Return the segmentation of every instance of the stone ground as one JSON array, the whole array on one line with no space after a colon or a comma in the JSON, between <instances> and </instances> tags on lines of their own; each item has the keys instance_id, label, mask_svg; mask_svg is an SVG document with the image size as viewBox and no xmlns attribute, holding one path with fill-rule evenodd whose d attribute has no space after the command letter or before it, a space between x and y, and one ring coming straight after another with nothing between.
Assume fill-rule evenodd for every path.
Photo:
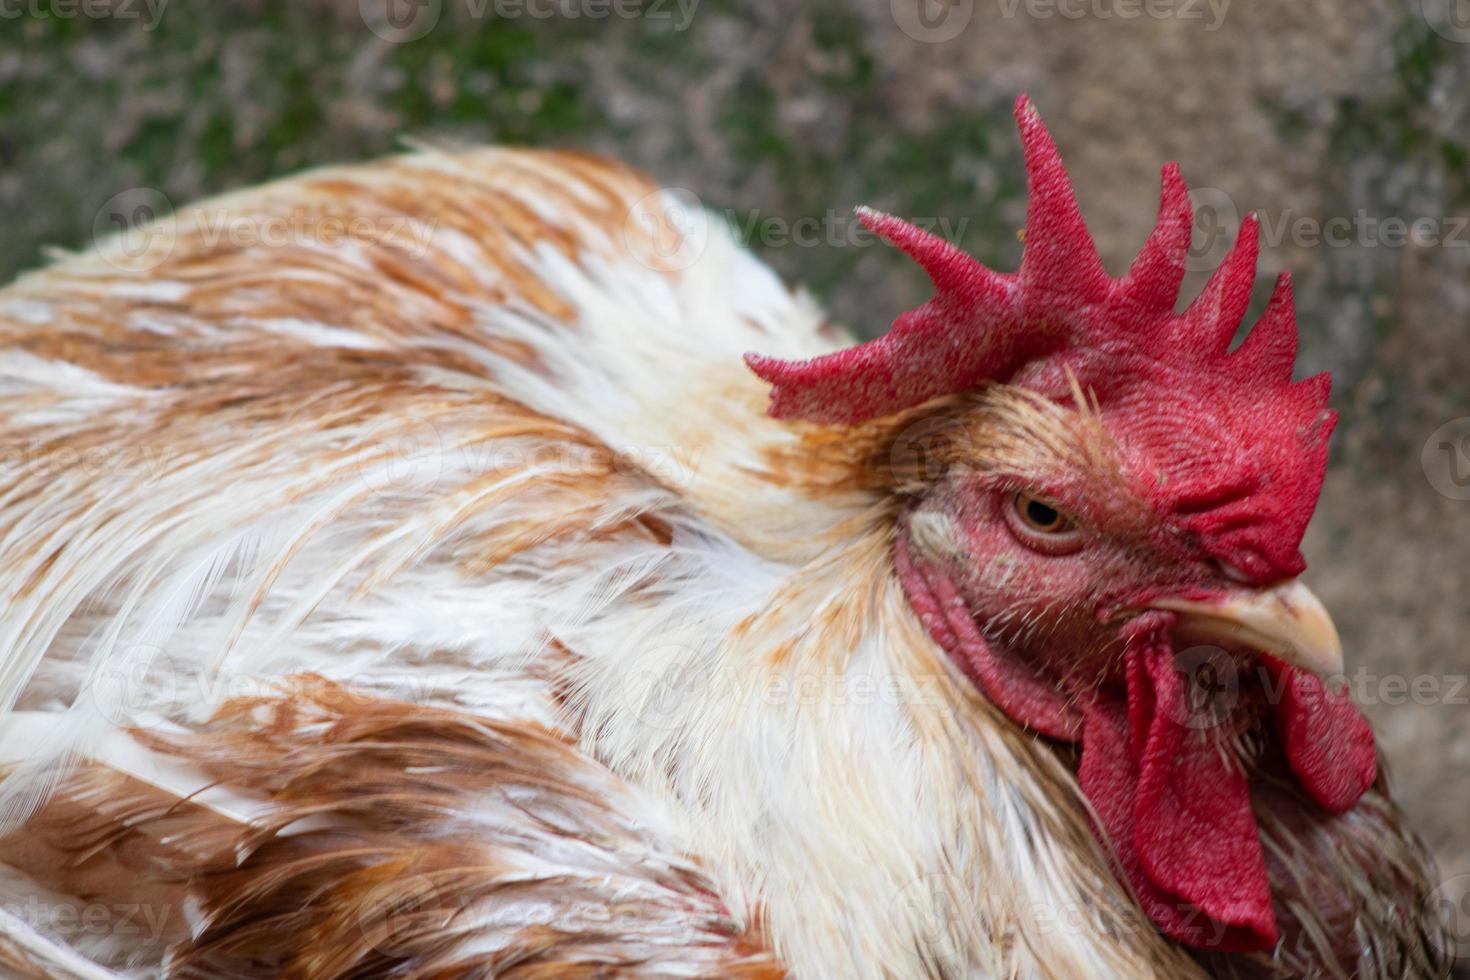
<instances>
[{"instance_id":1,"label":"stone ground","mask_svg":"<svg viewBox=\"0 0 1470 980\"><path fill-rule=\"evenodd\" d=\"M401 0L390 24L380 0L269 2L181 0L91 0L80 17L72 0L29 0L0 9L0 279L43 260L45 247L84 248L111 213L165 198L177 203L329 161L358 160L393 150L403 138L575 145L624 157L727 214L751 245L867 335L925 295L923 278L889 251L852 244L850 208L861 201L914 218L938 219L980 258L1008 267L1018 256L1025 192L1009 107L1017 91L1030 91L1063 149L1108 267L1121 272L1152 222L1160 163L1179 160L1202 215L1194 260L1196 286L1227 245L1241 213L1257 208L1266 226L1257 309L1277 271L1291 267L1297 280L1305 372L1331 368L1342 418L1322 507L1306 542L1313 583L1337 615L1365 704L1383 739L1400 797L1441 857L1446 899L1470 902L1470 655L1470 572L1470 227L1470 4L1463 0L1268 3L1260 0L737 0Z\"/></svg>"}]
</instances>

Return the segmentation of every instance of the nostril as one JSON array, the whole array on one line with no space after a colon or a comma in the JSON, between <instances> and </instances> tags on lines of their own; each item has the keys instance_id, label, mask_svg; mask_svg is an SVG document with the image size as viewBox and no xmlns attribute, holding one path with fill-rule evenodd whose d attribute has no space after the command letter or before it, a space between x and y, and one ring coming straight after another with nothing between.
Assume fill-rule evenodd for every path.
<instances>
[{"instance_id":1,"label":"nostril","mask_svg":"<svg viewBox=\"0 0 1470 980\"><path fill-rule=\"evenodd\" d=\"M1232 564L1223 561L1215 560L1214 564L1218 572L1225 578L1235 584L1248 585L1256 584L1255 580L1251 575Z\"/></svg>"}]
</instances>

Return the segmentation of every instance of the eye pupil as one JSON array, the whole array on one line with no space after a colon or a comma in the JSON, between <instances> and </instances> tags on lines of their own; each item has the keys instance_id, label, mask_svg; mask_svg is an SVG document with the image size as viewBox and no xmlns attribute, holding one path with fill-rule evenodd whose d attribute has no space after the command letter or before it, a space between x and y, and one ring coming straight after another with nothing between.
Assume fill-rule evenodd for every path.
<instances>
[{"instance_id":1,"label":"eye pupil","mask_svg":"<svg viewBox=\"0 0 1470 980\"><path fill-rule=\"evenodd\" d=\"M1020 544L1048 554L1069 554L1081 546L1081 536L1071 516L1055 506L1024 491L1017 491L1004 510L1005 518Z\"/></svg>"},{"instance_id":2,"label":"eye pupil","mask_svg":"<svg viewBox=\"0 0 1470 980\"><path fill-rule=\"evenodd\" d=\"M1033 524L1041 528L1050 528L1056 526L1060 521L1060 516L1057 510L1037 500L1032 499L1026 502L1026 516Z\"/></svg>"}]
</instances>

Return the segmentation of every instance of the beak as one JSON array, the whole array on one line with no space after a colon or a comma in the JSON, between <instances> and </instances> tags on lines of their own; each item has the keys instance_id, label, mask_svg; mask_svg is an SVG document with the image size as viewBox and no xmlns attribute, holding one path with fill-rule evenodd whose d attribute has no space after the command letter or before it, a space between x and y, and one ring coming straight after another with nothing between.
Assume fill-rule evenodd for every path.
<instances>
[{"instance_id":1,"label":"beak","mask_svg":"<svg viewBox=\"0 0 1470 980\"><path fill-rule=\"evenodd\" d=\"M1324 677L1342 673L1343 665L1341 643L1333 622L1321 602L1297 579L1266 589L1237 589L1206 600L1164 598L1150 602L1151 607L1178 613L1178 634L1191 640L1240 644L1269 653L1292 665Z\"/></svg>"}]
</instances>

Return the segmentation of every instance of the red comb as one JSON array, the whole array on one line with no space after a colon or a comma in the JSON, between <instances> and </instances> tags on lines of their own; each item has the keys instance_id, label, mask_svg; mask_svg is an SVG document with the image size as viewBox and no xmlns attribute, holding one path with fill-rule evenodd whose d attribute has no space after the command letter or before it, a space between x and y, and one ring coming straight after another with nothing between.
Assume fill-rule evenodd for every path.
<instances>
[{"instance_id":1,"label":"red comb","mask_svg":"<svg viewBox=\"0 0 1470 980\"><path fill-rule=\"evenodd\" d=\"M1108 277L1080 214L1071 184L1052 139L1024 94L1015 105L1030 188L1021 270L1011 274L993 272L950 243L894 217L862 208L857 212L864 225L912 257L928 272L937 293L927 304L899 315L887 335L841 352L804 361L784 361L750 353L745 360L756 374L773 385L770 415L829 424L849 424L900 411L941 395L1012 377L1022 366L1053 354L1109 351L1164 352L1173 363L1190 356L1218 382L1233 379L1251 384L1258 398L1263 388L1276 390L1315 417L1325 401L1324 384L1314 379L1290 386L1296 339L1289 278L1283 275L1264 315L1238 352L1226 353L1247 309L1255 272L1258 228L1254 214L1244 219L1237 242L1197 300L1182 314L1175 313L1192 227L1192 210L1177 165L1165 166L1157 224L1125 277Z\"/></svg>"}]
</instances>

